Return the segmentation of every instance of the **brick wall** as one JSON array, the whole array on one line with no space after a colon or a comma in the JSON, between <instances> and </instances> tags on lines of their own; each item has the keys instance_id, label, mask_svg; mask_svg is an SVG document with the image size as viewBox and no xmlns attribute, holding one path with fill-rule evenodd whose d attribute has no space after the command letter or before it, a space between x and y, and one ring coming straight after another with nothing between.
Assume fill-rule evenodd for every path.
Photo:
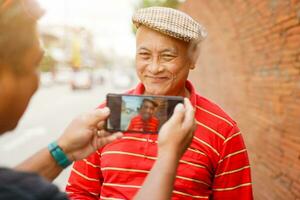
<instances>
[{"instance_id":1,"label":"brick wall","mask_svg":"<svg viewBox=\"0 0 300 200\"><path fill-rule=\"evenodd\" d=\"M291 199L300 199L300 0L187 0L180 8L204 24L208 29L209 37L202 45L198 66L190 77L197 86L200 93L218 103L238 122L243 134L250 155L255 199L259 200L272 199L286 200Z\"/></svg>"}]
</instances>

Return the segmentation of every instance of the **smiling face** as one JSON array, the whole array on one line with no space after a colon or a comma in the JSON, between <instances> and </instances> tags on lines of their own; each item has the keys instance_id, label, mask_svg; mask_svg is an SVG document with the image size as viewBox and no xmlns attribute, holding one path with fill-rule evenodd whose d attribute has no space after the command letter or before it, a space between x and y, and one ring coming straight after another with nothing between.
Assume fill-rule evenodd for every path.
<instances>
[{"instance_id":1,"label":"smiling face","mask_svg":"<svg viewBox=\"0 0 300 200\"><path fill-rule=\"evenodd\" d=\"M185 96L186 90L185 85L190 69L195 68L189 57L189 44L180 40L167 36L144 26L138 27L136 38L136 68L139 79L145 87L145 94L156 95L164 95Z\"/></svg>"},{"instance_id":2,"label":"smiling face","mask_svg":"<svg viewBox=\"0 0 300 200\"><path fill-rule=\"evenodd\" d=\"M155 110L155 106L156 107L153 102L149 101L147 101L145 100L142 104L140 110L140 115L141 115L143 120L146 121L150 119L154 114Z\"/></svg>"}]
</instances>

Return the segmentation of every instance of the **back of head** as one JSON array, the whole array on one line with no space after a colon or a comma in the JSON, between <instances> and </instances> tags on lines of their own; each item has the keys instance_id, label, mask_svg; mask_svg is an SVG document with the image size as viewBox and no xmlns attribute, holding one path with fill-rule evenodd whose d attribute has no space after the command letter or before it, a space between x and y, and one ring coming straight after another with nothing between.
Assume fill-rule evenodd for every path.
<instances>
[{"instance_id":1,"label":"back of head","mask_svg":"<svg viewBox=\"0 0 300 200\"><path fill-rule=\"evenodd\" d=\"M0 0L0 62L0 66L8 66L12 67L16 70L20 70L20 62L23 56L27 49L31 47L33 42L36 31L36 23L39 18L43 15L44 11L40 7L38 3L34 0Z\"/></svg>"}]
</instances>

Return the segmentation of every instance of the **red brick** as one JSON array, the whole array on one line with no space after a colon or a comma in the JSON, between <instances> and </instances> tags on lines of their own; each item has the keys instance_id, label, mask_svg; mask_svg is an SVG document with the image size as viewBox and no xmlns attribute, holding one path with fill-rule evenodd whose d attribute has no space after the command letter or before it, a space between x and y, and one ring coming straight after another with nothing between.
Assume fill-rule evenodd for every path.
<instances>
[{"instance_id":1,"label":"red brick","mask_svg":"<svg viewBox=\"0 0 300 200\"><path fill-rule=\"evenodd\" d=\"M291 199L300 199L300 133L300 22L300 0L246 0L233 0L229 1L209 0L187 0L182 9L195 16L197 20L207 25L209 37L202 49L201 64L193 73L191 77L201 94L210 98L221 105L236 120L243 131L245 142L248 148L251 160L254 192L255 199L261 200L270 199L282 200ZM271 6L272 2L276 3Z\"/></svg>"}]
</instances>

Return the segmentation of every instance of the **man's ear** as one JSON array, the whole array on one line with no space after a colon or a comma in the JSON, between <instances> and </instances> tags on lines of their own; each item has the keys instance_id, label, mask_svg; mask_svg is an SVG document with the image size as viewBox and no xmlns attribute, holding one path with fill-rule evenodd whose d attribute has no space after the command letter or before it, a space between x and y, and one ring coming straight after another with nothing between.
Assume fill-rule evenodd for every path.
<instances>
[{"instance_id":1,"label":"man's ear","mask_svg":"<svg viewBox=\"0 0 300 200\"><path fill-rule=\"evenodd\" d=\"M189 68L191 69L189 70L194 70L196 66L196 63L195 62L191 62Z\"/></svg>"},{"instance_id":2,"label":"man's ear","mask_svg":"<svg viewBox=\"0 0 300 200\"><path fill-rule=\"evenodd\" d=\"M194 51L191 55L190 53L188 60L189 58L189 69L191 70L195 69L196 65L197 57L199 57L194 55L195 53Z\"/></svg>"},{"instance_id":3,"label":"man's ear","mask_svg":"<svg viewBox=\"0 0 300 200\"><path fill-rule=\"evenodd\" d=\"M197 61L199 57L200 53L200 45L199 41L194 41L190 42L188 51L189 63L189 67L191 70L195 69Z\"/></svg>"}]
</instances>

